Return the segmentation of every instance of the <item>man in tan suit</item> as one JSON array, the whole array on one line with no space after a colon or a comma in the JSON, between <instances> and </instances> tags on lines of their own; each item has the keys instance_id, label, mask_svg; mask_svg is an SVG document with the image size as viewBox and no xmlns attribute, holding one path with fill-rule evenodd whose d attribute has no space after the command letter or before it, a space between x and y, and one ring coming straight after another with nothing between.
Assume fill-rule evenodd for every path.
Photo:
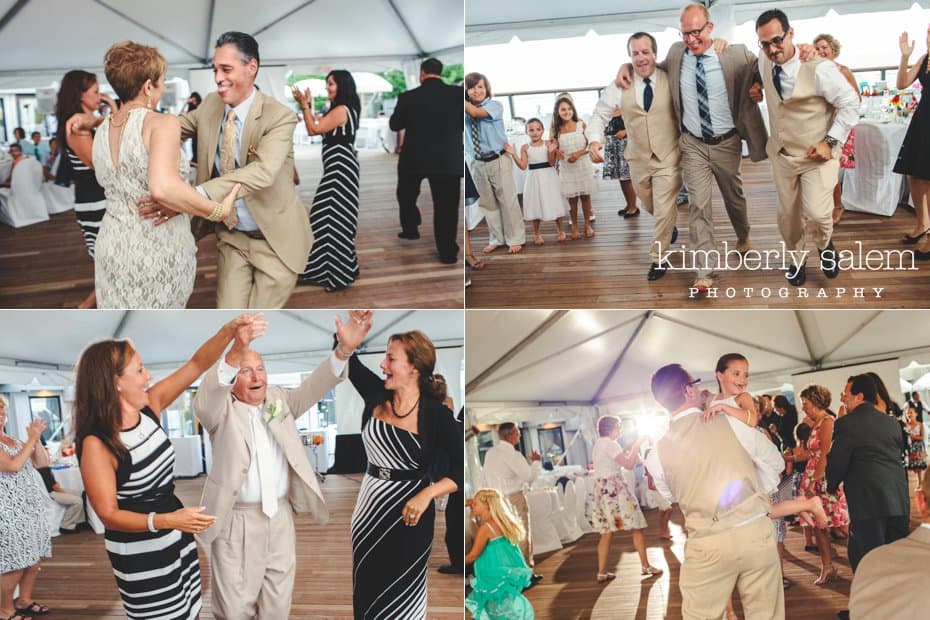
<instances>
[{"instance_id":1,"label":"man in tan suit","mask_svg":"<svg viewBox=\"0 0 930 620\"><path fill-rule=\"evenodd\" d=\"M930 557L930 476L925 476L921 487L915 493L916 505L923 521L908 537L874 548L859 563L852 582L849 605L850 617L854 619L887 618L919 618L927 616L927 594L930 589L930 574L927 570L927 564Z\"/></svg>"},{"instance_id":2,"label":"man in tan suit","mask_svg":"<svg viewBox=\"0 0 930 620\"><path fill-rule=\"evenodd\" d=\"M760 161L766 158L765 146L767 134L758 104L749 97L750 88L758 81L758 59L743 45L731 45L719 53L714 49L713 22L708 10L703 4L693 3L684 7L679 18L682 41L674 44L659 67L668 73L677 125L683 128L680 141L682 174L690 197L689 225L690 250L701 252L716 250L712 208L712 179L716 181L722 195L728 216L736 234L737 249L743 253L751 248L750 227L741 176L742 140L747 140L751 161ZM697 263L694 288L703 293L713 286L713 265ZM629 69L626 65L617 76L622 88L629 85Z\"/></svg>"},{"instance_id":3,"label":"man in tan suit","mask_svg":"<svg viewBox=\"0 0 930 620\"><path fill-rule=\"evenodd\" d=\"M234 217L216 225L218 257L217 306L221 308L281 308L295 287L298 273L303 270L313 239L306 210L300 201L294 185L293 131L298 119L291 110L271 97L258 91L254 85L259 66L258 44L249 34L228 31L217 39L213 63L218 92L210 94L196 110L181 115L182 140L197 136L197 184L200 191L211 197L225 197L236 183L241 184Z\"/></svg>"},{"instance_id":4,"label":"man in tan suit","mask_svg":"<svg viewBox=\"0 0 930 620\"><path fill-rule=\"evenodd\" d=\"M276 619L289 617L296 568L294 514L312 513L317 523L325 523L330 516L294 421L347 376L346 360L367 334L371 321L353 319L344 325L336 319L338 346L297 388L288 390L268 385L262 357L248 346L265 331L265 323L258 314L250 325L241 326L227 355L206 373L194 399L195 413L210 436L214 460L205 483L202 500L205 512L216 516L216 523L199 536L201 542L211 547L212 603L215 618L245 619L260 618Z\"/></svg>"},{"instance_id":5,"label":"man in tan suit","mask_svg":"<svg viewBox=\"0 0 930 620\"><path fill-rule=\"evenodd\" d=\"M665 71L656 68L657 45L654 37L643 31L632 35L628 41L628 51L633 62L634 74L633 88L620 91L614 84L608 85L601 99L597 104L587 131L593 160L602 161L600 138L615 106L619 103L628 133L628 144L624 156L629 164L634 188L645 209L655 217L654 240L650 250L651 265L647 275L649 281L657 280L665 274L667 266L662 263L661 256L677 239L677 195L681 185L679 135L679 128L674 115L668 77Z\"/></svg>"},{"instance_id":6,"label":"man in tan suit","mask_svg":"<svg viewBox=\"0 0 930 620\"><path fill-rule=\"evenodd\" d=\"M785 276L793 286L802 286L806 280L804 261L806 236L811 236L819 252L822 271L827 278L835 278L839 273L837 253L833 244L832 194L839 168L840 149L852 128L858 121L859 97L840 72L836 64L818 57L801 64L798 50L793 43L793 32L783 11L772 9L761 14L756 23L756 31L765 56L760 63L771 131L767 146L778 196L777 222L792 264Z\"/></svg>"},{"instance_id":7,"label":"man in tan suit","mask_svg":"<svg viewBox=\"0 0 930 620\"><path fill-rule=\"evenodd\" d=\"M668 432L647 455L646 468L653 477L658 491L670 502L677 501L684 515L687 538L679 581L682 597L682 615L687 620L721 618L735 585L739 592L746 618L753 620L785 618L782 576L773 525L767 517L770 505L766 494L776 488L784 462L778 450L768 438L743 422L727 415L719 415L707 421L702 420L700 405L701 395L697 380L677 363L659 369L653 376L651 386L655 399L670 412L672 418Z\"/></svg>"}]
</instances>

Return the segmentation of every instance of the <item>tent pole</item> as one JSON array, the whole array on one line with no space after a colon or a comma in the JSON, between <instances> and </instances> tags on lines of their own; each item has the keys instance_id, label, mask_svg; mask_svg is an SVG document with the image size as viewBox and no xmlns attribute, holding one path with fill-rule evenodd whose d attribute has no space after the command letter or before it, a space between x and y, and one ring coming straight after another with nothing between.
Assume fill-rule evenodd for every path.
<instances>
[{"instance_id":1,"label":"tent pole","mask_svg":"<svg viewBox=\"0 0 930 620\"><path fill-rule=\"evenodd\" d=\"M30 0L17 0L14 4L0 19L0 31L2 31L7 25L20 11Z\"/></svg>"},{"instance_id":2,"label":"tent pole","mask_svg":"<svg viewBox=\"0 0 930 620\"><path fill-rule=\"evenodd\" d=\"M619 369L629 350L648 320L652 317L653 311L649 310L642 315L641 320L617 357L592 398L591 405L593 406L600 401L603 394L613 377Z\"/></svg>"},{"instance_id":3,"label":"tent pole","mask_svg":"<svg viewBox=\"0 0 930 620\"><path fill-rule=\"evenodd\" d=\"M417 48L419 57L425 57L426 53L406 21L398 9L394 1L395 0L387 0L387 2L393 11L411 40Z\"/></svg>"},{"instance_id":4,"label":"tent pole","mask_svg":"<svg viewBox=\"0 0 930 620\"><path fill-rule=\"evenodd\" d=\"M94 0L94 2L141 29L159 39L184 52L204 64L208 62L206 59L199 56L182 45L165 36L161 33L132 18L124 13L109 5L102 0Z\"/></svg>"}]
</instances>

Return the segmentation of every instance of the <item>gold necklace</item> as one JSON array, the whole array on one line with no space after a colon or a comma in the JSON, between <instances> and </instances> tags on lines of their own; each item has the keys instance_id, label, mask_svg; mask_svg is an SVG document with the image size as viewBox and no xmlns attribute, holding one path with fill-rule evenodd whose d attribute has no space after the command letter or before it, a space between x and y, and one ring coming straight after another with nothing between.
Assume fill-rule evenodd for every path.
<instances>
[{"instance_id":1,"label":"gold necklace","mask_svg":"<svg viewBox=\"0 0 930 620\"><path fill-rule=\"evenodd\" d=\"M120 127L126 124L130 116L130 112L132 109L143 108L149 108L144 104L131 102L128 103L119 110L110 116L110 123L111 127ZM122 113L125 112L125 115L118 117L117 115Z\"/></svg>"}]
</instances>

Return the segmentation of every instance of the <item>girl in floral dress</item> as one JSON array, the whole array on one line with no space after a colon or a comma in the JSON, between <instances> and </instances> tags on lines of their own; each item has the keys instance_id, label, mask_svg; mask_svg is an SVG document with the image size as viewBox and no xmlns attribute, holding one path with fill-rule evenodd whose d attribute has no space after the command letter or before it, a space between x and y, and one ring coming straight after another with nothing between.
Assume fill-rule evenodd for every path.
<instances>
[{"instance_id":1,"label":"girl in floral dress","mask_svg":"<svg viewBox=\"0 0 930 620\"><path fill-rule=\"evenodd\" d=\"M924 431L923 424L917 420L917 411L913 408L909 407L907 411L907 418L906 429L909 435L908 448L908 460L907 469L915 472L917 479L917 488L921 488L923 473L927 468L927 459L925 443L923 437Z\"/></svg>"},{"instance_id":2,"label":"girl in floral dress","mask_svg":"<svg viewBox=\"0 0 930 620\"><path fill-rule=\"evenodd\" d=\"M599 438L593 447L593 458L595 481L592 514L592 525L600 534L597 553L598 559L597 582L606 582L617 576L607 570L607 560L613 531L631 530L634 546L640 558L642 575L651 576L662 574L662 570L648 565L643 529L648 526L634 495L623 478L623 468L631 469L640 461L639 448L646 437L642 436L634 442L628 453L623 451L617 440L620 436L621 426L619 418L612 416L602 416L597 423Z\"/></svg>"}]
</instances>

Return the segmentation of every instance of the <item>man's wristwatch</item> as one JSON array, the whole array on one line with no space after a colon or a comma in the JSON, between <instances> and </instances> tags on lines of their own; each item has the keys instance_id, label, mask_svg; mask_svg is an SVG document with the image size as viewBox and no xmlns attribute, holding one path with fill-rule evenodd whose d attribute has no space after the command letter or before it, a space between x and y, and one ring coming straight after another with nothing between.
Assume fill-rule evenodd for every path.
<instances>
[{"instance_id":1,"label":"man's wristwatch","mask_svg":"<svg viewBox=\"0 0 930 620\"><path fill-rule=\"evenodd\" d=\"M824 140L828 145L831 148L835 148L839 143L837 139L831 136L827 135L828 136L825 136Z\"/></svg>"}]
</instances>

